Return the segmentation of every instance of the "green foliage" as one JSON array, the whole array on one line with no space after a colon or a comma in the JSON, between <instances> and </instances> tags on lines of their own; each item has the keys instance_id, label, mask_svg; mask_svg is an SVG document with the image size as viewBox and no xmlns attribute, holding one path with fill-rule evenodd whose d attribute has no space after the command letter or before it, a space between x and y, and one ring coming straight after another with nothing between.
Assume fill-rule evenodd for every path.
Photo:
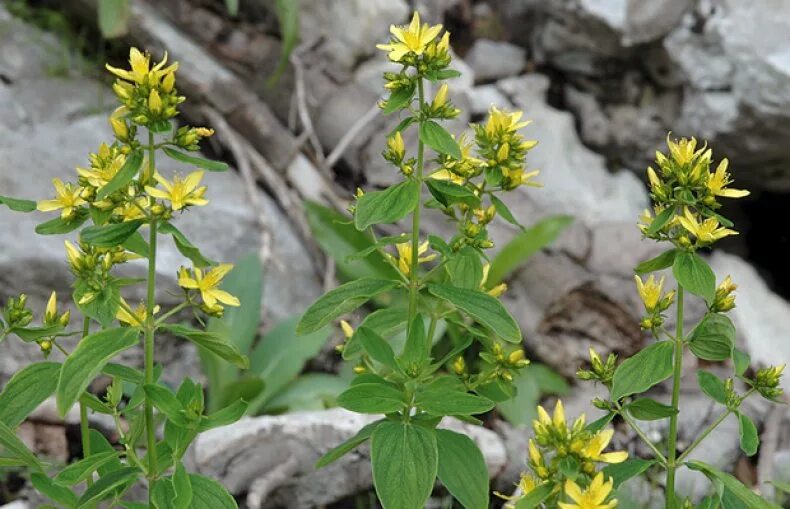
<instances>
[{"instance_id":1,"label":"green foliage","mask_svg":"<svg viewBox=\"0 0 790 509\"><path fill-rule=\"evenodd\" d=\"M613 400L618 400L631 394L643 392L666 379L672 375L674 345L668 341L662 341L651 345L620 364L615 372L611 391Z\"/></svg>"},{"instance_id":2,"label":"green foliage","mask_svg":"<svg viewBox=\"0 0 790 509\"><path fill-rule=\"evenodd\" d=\"M448 430L436 429L436 436L438 455L438 478L453 496L467 509L486 509L489 505L489 494L488 471L483 455L472 440L465 435Z\"/></svg>"}]
</instances>

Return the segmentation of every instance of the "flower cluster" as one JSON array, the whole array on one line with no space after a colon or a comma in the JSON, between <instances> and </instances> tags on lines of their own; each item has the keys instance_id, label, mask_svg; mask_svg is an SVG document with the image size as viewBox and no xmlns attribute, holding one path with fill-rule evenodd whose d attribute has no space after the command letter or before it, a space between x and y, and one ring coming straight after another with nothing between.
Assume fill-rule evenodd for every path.
<instances>
[{"instance_id":1,"label":"flower cluster","mask_svg":"<svg viewBox=\"0 0 790 509\"><path fill-rule=\"evenodd\" d=\"M562 402L558 401L551 416L542 406L538 406L538 419L533 422L535 438L529 440L529 452L528 465L532 473L523 473L519 483L520 493L514 497L499 496L509 500L507 507L514 507L520 499L539 487L548 486L552 488L550 497L544 501L547 507L560 507L564 509L612 509L618 502L609 498L614 485L611 479L605 479L602 472L597 471L598 463L615 464L625 461L629 456L625 451L603 453L613 437L613 429L593 431L586 427L585 415L581 415L571 425L567 422Z\"/></svg>"},{"instance_id":2,"label":"flower cluster","mask_svg":"<svg viewBox=\"0 0 790 509\"><path fill-rule=\"evenodd\" d=\"M592 347L589 349L590 361L590 370L579 369L576 374L577 378L584 380L596 380L608 387L611 386L612 380L617 363L617 355L613 353L609 354L605 362L603 362L599 354Z\"/></svg>"},{"instance_id":3,"label":"flower cluster","mask_svg":"<svg viewBox=\"0 0 790 509\"><path fill-rule=\"evenodd\" d=\"M653 329L661 326L664 321L664 317L663 313L671 306L674 301L676 291L674 290L664 293L663 288L665 280L663 276L657 281L652 273L644 282L640 276L636 275L634 277L638 293L645 308L646 314L641 321L640 324L643 329Z\"/></svg>"}]
</instances>

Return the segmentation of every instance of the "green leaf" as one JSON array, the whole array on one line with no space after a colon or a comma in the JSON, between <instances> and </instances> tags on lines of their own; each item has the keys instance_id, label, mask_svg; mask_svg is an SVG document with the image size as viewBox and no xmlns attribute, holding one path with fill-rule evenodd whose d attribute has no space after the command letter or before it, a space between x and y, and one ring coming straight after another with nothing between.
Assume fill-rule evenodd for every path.
<instances>
[{"instance_id":1,"label":"green leaf","mask_svg":"<svg viewBox=\"0 0 790 509\"><path fill-rule=\"evenodd\" d=\"M424 144L441 154L446 154L458 160L462 159L462 155L461 150L456 140L440 125L434 121L428 120L420 124L419 129L419 138Z\"/></svg>"},{"instance_id":2,"label":"green leaf","mask_svg":"<svg viewBox=\"0 0 790 509\"><path fill-rule=\"evenodd\" d=\"M679 411L672 406L660 403L650 398L639 398L629 403L624 407L635 419L645 421L657 420L676 415Z\"/></svg>"},{"instance_id":3,"label":"green leaf","mask_svg":"<svg viewBox=\"0 0 790 509\"><path fill-rule=\"evenodd\" d=\"M199 249L191 243L187 237L171 223L164 222L159 225L159 232L171 235L175 245L179 252L191 261L195 267L202 268L215 264L213 261L203 256Z\"/></svg>"},{"instance_id":4,"label":"green leaf","mask_svg":"<svg viewBox=\"0 0 790 509\"><path fill-rule=\"evenodd\" d=\"M299 2L295 2L287 0L275 0L275 9L280 27L282 45L279 59L276 70L267 81L267 86L272 86L280 77L287 67L289 62L290 56L299 40Z\"/></svg>"},{"instance_id":5,"label":"green leaf","mask_svg":"<svg viewBox=\"0 0 790 509\"><path fill-rule=\"evenodd\" d=\"M356 435L335 447L321 457L315 464L316 469L322 468L332 463L368 440L373 433L376 427L386 420L380 420L366 425L359 430Z\"/></svg>"},{"instance_id":6,"label":"green leaf","mask_svg":"<svg viewBox=\"0 0 790 509\"><path fill-rule=\"evenodd\" d=\"M184 325L176 324L165 324L160 328L175 335L188 340L195 344L199 347L233 364L242 369L247 369L249 366L249 360L246 356L241 354L237 346L218 334L198 330Z\"/></svg>"},{"instance_id":7,"label":"green leaf","mask_svg":"<svg viewBox=\"0 0 790 509\"><path fill-rule=\"evenodd\" d=\"M588 424L585 428L589 432L596 433L604 428L609 425L616 415L614 412L609 412L604 415L598 419Z\"/></svg>"},{"instance_id":8,"label":"green leaf","mask_svg":"<svg viewBox=\"0 0 790 509\"><path fill-rule=\"evenodd\" d=\"M746 415L738 411L739 425L740 449L748 456L754 456L758 449L760 441L756 427L752 420Z\"/></svg>"},{"instance_id":9,"label":"green leaf","mask_svg":"<svg viewBox=\"0 0 790 509\"><path fill-rule=\"evenodd\" d=\"M172 477L172 482L174 490L174 497L172 509L190 509L193 493L192 494L191 480L184 467L183 463L178 462Z\"/></svg>"},{"instance_id":10,"label":"green leaf","mask_svg":"<svg viewBox=\"0 0 790 509\"><path fill-rule=\"evenodd\" d=\"M445 266L451 280L455 286L472 290L476 290L480 288L483 275L483 268L479 255L471 246L466 246L448 260Z\"/></svg>"},{"instance_id":11,"label":"green leaf","mask_svg":"<svg viewBox=\"0 0 790 509\"><path fill-rule=\"evenodd\" d=\"M97 191L96 199L101 200L114 193L128 186L128 185L138 173L144 158L144 153L142 149L136 149L127 157L123 165L111 180Z\"/></svg>"},{"instance_id":12,"label":"green leaf","mask_svg":"<svg viewBox=\"0 0 790 509\"><path fill-rule=\"evenodd\" d=\"M323 410L337 406L337 399L342 392L347 389L349 385L346 379L338 375L314 372L303 374L293 380L266 402L262 409L263 413L276 413L304 411L314 411Z\"/></svg>"},{"instance_id":13,"label":"green leaf","mask_svg":"<svg viewBox=\"0 0 790 509\"><path fill-rule=\"evenodd\" d=\"M326 325L334 319L359 307L375 296L396 287L396 281L368 278L362 278L342 285L328 292L321 297L308 308L297 325L296 332L300 335L314 332Z\"/></svg>"},{"instance_id":14,"label":"green leaf","mask_svg":"<svg viewBox=\"0 0 790 509\"><path fill-rule=\"evenodd\" d=\"M13 197L0 196L0 204L3 204L13 211L20 212L34 212L37 208L37 204L35 201L23 199L11 198Z\"/></svg>"},{"instance_id":15,"label":"green leaf","mask_svg":"<svg viewBox=\"0 0 790 509\"><path fill-rule=\"evenodd\" d=\"M356 230L362 231L375 224L387 224L396 222L412 212L419 203L421 186L419 180L409 179L381 191L368 192L357 199L356 210L354 216Z\"/></svg>"},{"instance_id":16,"label":"green leaf","mask_svg":"<svg viewBox=\"0 0 790 509\"><path fill-rule=\"evenodd\" d=\"M438 478L451 494L467 509L487 509L489 505L489 476L484 457L475 443L468 436L444 429L435 430L438 453Z\"/></svg>"},{"instance_id":17,"label":"green leaf","mask_svg":"<svg viewBox=\"0 0 790 509\"><path fill-rule=\"evenodd\" d=\"M52 235L69 233L77 229L88 219L89 215L87 209L82 208L76 210L72 218L66 219L59 217L53 219L39 224L35 227L35 233L42 235Z\"/></svg>"},{"instance_id":18,"label":"green leaf","mask_svg":"<svg viewBox=\"0 0 790 509\"><path fill-rule=\"evenodd\" d=\"M710 465L700 461L692 460L685 464L692 470L702 471L709 479L722 483L723 487L730 491L734 498L750 509L779 509L779 506L770 503L766 501L731 475L720 471Z\"/></svg>"},{"instance_id":19,"label":"green leaf","mask_svg":"<svg viewBox=\"0 0 790 509\"><path fill-rule=\"evenodd\" d=\"M66 414L92 381L99 374L106 363L119 353L136 345L140 333L138 329L127 327L108 329L87 336L80 341L77 347L66 359L61 368L56 393L57 407L61 416L65 416Z\"/></svg>"},{"instance_id":20,"label":"green leaf","mask_svg":"<svg viewBox=\"0 0 790 509\"><path fill-rule=\"evenodd\" d=\"M422 508L432 491L438 471L438 459L437 442L435 430L416 425L401 422L387 421L376 427L372 434L371 457L374 485L380 501L384 509L413 509Z\"/></svg>"},{"instance_id":21,"label":"green leaf","mask_svg":"<svg viewBox=\"0 0 790 509\"><path fill-rule=\"evenodd\" d=\"M125 36L128 32L128 27L130 12L128 0L100 0L98 3L98 23L103 39L110 39Z\"/></svg>"},{"instance_id":22,"label":"green leaf","mask_svg":"<svg viewBox=\"0 0 790 509\"><path fill-rule=\"evenodd\" d=\"M707 263L697 254L693 252L682 251L677 254L673 263L673 274L680 285L686 290L694 294L702 297L709 303L713 302L716 284L715 275Z\"/></svg>"},{"instance_id":23,"label":"green leaf","mask_svg":"<svg viewBox=\"0 0 790 509\"><path fill-rule=\"evenodd\" d=\"M38 471L42 471L42 466L40 462L37 458L28 448L16 435L12 429L0 420L0 445L9 453L14 457L24 462L29 467Z\"/></svg>"},{"instance_id":24,"label":"green leaf","mask_svg":"<svg viewBox=\"0 0 790 509\"><path fill-rule=\"evenodd\" d=\"M169 421L178 426L188 428L193 424L186 415L186 410L184 406L175 395L168 389L160 385L152 384L146 384L143 387L148 400L152 402L154 406L166 416Z\"/></svg>"},{"instance_id":25,"label":"green leaf","mask_svg":"<svg viewBox=\"0 0 790 509\"><path fill-rule=\"evenodd\" d=\"M673 248L666 251L657 256L656 257L641 263L634 269L637 274L645 274L654 272L668 268L672 266L679 250Z\"/></svg>"},{"instance_id":26,"label":"green leaf","mask_svg":"<svg viewBox=\"0 0 790 509\"><path fill-rule=\"evenodd\" d=\"M252 402L262 395L266 387L266 383L260 376L254 375L243 375L231 381L223 380L224 384L219 395L214 395L213 400L219 402L210 405L210 411L218 410L240 399L246 402Z\"/></svg>"},{"instance_id":27,"label":"green leaf","mask_svg":"<svg viewBox=\"0 0 790 509\"><path fill-rule=\"evenodd\" d=\"M182 152L169 147L163 147L163 150L166 155L172 159L192 166L196 166L203 169L214 172L223 172L228 170L228 165L224 162L207 159L202 157Z\"/></svg>"},{"instance_id":28,"label":"green leaf","mask_svg":"<svg viewBox=\"0 0 790 509\"><path fill-rule=\"evenodd\" d=\"M435 389L429 387L417 394L415 404L426 412L432 415L472 415L484 413L490 410L494 407L494 402L484 397L461 391L449 391L441 388Z\"/></svg>"},{"instance_id":29,"label":"green leaf","mask_svg":"<svg viewBox=\"0 0 790 509\"><path fill-rule=\"evenodd\" d=\"M123 489L129 485L140 476L141 472L137 467L122 467L121 469L115 470L103 476L93 484L87 488L79 500L76 507L79 509L91 506L92 504L109 496L117 490Z\"/></svg>"},{"instance_id":30,"label":"green leaf","mask_svg":"<svg viewBox=\"0 0 790 509\"><path fill-rule=\"evenodd\" d=\"M99 290L95 290L84 281L79 280L76 285L73 294L74 301L78 303L77 306L83 314L98 321L104 328L108 327L115 321L118 310L120 306L120 283L115 280L108 282L107 285ZM80 301L88 292L96 294L90 302L83 304L79 304Z\"/></svg>"},{"instance_id":31,"label":"green leaf","mask_svg":"<svg viewBox=\"0 0 790 509\"><path fill-rule=\"evenodd\" d=\"M552 216L542 220L519 234L509 241L492 260L486 284L489 289L498 284L514 270L541 249L554 242L561 232L571 224L574 219L570 216Z\"/></svg>"},{"instance_id":32,"label":"green leaf","mask_svg":"<svg viewBox=\"0 0 790 509\"><path fill-rule=\"evenodd\" d=\"M462 203L474 208L478 208L481 202L479 197L473 191L466 187L447 180L431 178L427 178L425 181L432 196L445 207L458 203Z\"/></svg>"},{"instance_id":33,"label":"green leaf","mask_svg":"<svg viewBox=\"0 0 790 509\"><path fill-rule=\"evenodd\" d=\"M385 279L394 279L399 276L395 270L374 247L375 243L368 233L358 231L355 227L351 218L334 210L312 202L305 202L305 210L313 237L324 252L335 261L340 276L346 280L352 280L367 277L373 277ZM351 258L355 254L372 248L375 249L369 255L363 258Z\"/></svg>"},{"instance_id":34,"label":"green leaf","mask_svg":"<svg viewBox=\"0 0 790 509\"><path fill-rule=\"evenodd\" d=\"M359 413L374 414L390 413L402 410L405 406L405 396L402 391L390 384L386 383L361 383L352 386L344 392L338 398L338 405L349 410Z\"/></svg>"},{"instance_id":35,"label":"green leaf","mask_svg":"<svg viewBox=\"0 0 790 509\"><path fill-rule=\"evenodd\" d=\"M414 95L417 86L413 83L409 86L403 87L394 90L386 100L385 106L382 110L383 115L388 115L400 110L408 106Z\"/></svg>"},{"instance_id":36,"label":"green leaf","mask_svg":"<svg viewBox=\"0 0 790 509\"><path fill-rule=\"evenodd\" d=\"M355 332L363 347L372 359L395 371L399 370L392 347L382 338L372 330L365 327L361 327Z\"/></svg>"},{"instance_id":37,"label":"green leaf","mask_svg":"<svg viewBox=\"0 0 790 509\"><path fill-rule=\"evenodd\" d=\"M554 490L554 485L547 483L536 488L516 503L516 509L535 509L551 495Z\"/></svg>"},{"instance_id":38,"label":"green leaf","mask_svg":"<svg viewBox=\"0 0 790 509\"><path fill-rule=\"evenodd\" d=\"M218 411L203 417L202 418L198 427L198 431L201 432L211 429L231 424L239 420L245 413L248 407L248 403L242 400L238 400Z\"/></svg>"},{"instance_id":39,"label":"green leaf","mask_svg":"<svg viewBox=\"0 0 790 509\"><path fill-rule=\"evenodd\" d=\"M80 232L80 239L86 243L96 247L113 247L121 245L143 225L143 220L139 219L125 222L98 226L94 225L87 227Z\"/></svg>"},{"instance_id":40,"label":"green leaf","mask_svg":"<svg viewBox=\"0 0 790 509\"><path fill-rule=\"evenodd\" d=\"M398 360L398 364L411 376L415 376L426 363L430 354L431 345L428 343L429 339L426 334L425 325L422 315L417 314L409 327L405 344L401 355Z\"/></svg>"},{"instance_id":41,"label":"green leaf","mask_svg":"<svg viewBox=\"0 0 790 509\"><path fill-rule=\"evenodd\" d=\"M378 332L382 337L386 337L405 329L405 325L407 318L407 310L395 307L388 307L373 311L365 317L359 327L366 327ZM361 351L361 345L355 330L355 333L347 342L343 351L343 359L350 360L357 356Z\"/></svg>"},{"instance_id":42,"label":"green leaf","mask_svg":"<svg viewBox=\"0 0 790 509\"><path fill-rule=\"evenodd\" d=\"M299 336L296 331L297 317L292 317L280 323L261 339L251 355L251 371L257 374L267 382L263 394L250 405L251 413L258 413L269 401L273 397L281 391L301 373L306 362L317 355L326 342L329 336L329 329L323 328L310 334Z\"/></svg>"},{"instance_id":43,"label":"green leaf","mask_svg":"<svg viewBox=\"0 0 790 509\"><path fill-rule=\"evenodd\" d=\"M638 458L630 458L623 462L616 464L607 465L603 470L605 480L606 479L612 478L615 490L626 481L643 473L649 468L658 462L655 460L646 460Z\"/></svg>"},{"instance_id":44,"label":"green leaf","mask_svg":"<svg viewBox=\"0 0 790 509\"><path fill-rule=\"evenodd\" d=\"M732 355L732 351L734 347L736 330L732 322L726 315L715 313L711 313L706 315L703 319L694 329L691 333L688 342L690 350L700 359L712 361L721 361L729 359Z\"/></svg>"},{"instance_id":45,"label":"green leaf","mask_svg":"<svg viewBox=\"0 0 790 509\"><path fill-rule=\"evenodd\" d=\"M118 459L118 453L114 451L107 451L91 455L69 465L59 472L54 479L55 483L66 486L72 486L88 479L92 473L104 465L109 463L114 459Z\"/></svg>"},{"instance_id":46,"label":"green leaf","mask_svg":"<svg viewBox=\"0 0 790 509\"><path fill-rule=\"evenodd\" d=\"M490 197L492 204L493 204L498 215L504 219L507 222L519 228L523 231L524 229L523 225L517 220L507 205L499 198L492 194Z\"/></svg>"},{"instance_id":47,"label":"green leaf","mask_svg":"<svg viewBox=\"0 0 790 509\"><path fill-rule=\"evenodd\" d=\"M734 367L734 371L736 376L742 376L749 367L751 360L749 354L737 348L734 347L732 355Z\"/></svg>"},{"instance_id":48,"label":"green leaf","mask_svg":"<svg viewBox=\"0 0 790 509\"><path fill-rule=\"evenodd\" d=\"M675 213L674 207L668 207L664 209L664 210L657 214L647 229L645 235L649 236L654 235L660 231L669 221L673 217Z\"/></svg>"},{"instance_id":49,"label":"green leaf","mask_svg":"<svg viewBox=\"0 0 790 509\"><path fill-rule=\"evenodd\" d=\"M125 249L143 257L144 258L148 258L149 254L149 245L139 232L135 232L121 244Z\"/></svg>"},{"instance_id":50,"label":"green leaf","mask_svg":"<svg viewBox=\"0 0 790 509\"><path fill-rule=\"evenodd\" d=\"M175 492L171 477L164 477L154 480L150 489L150 493L151 509L171 509L173 506L173 501L175 497Z\"/></svg>"},{"instance_id":51,"label":"green leaf","mask_svg":"<svg viewBox=\"0 0 790 509\"><path fill-rule=\"evenodd\" d=\"M197 474L190 474L189 477L192 490L192 496L191 509L238 509L238 506L234 499L221 484L216 481Z\"/></svg>"},{"instance_id":52,"label":"green leaf","mask_svg":"<svg viewBox=\"0 0 790 509\"><path fill-rule=\"evenodd\" d=\"M24 421L27 416L49 397L53 394L56 388L60 364L55 362L38 362L27 366L19 371L8 381L0 394L0 420L11 428L15 428Z\"/></svg>"},{"instance_id":53,"label":"green leaf","mask_svg":"<svg viewBox=\"0 0 790 509\"><path fill-rule=\"evenodd\" d=\"M727 405L727 390L724 382L714 374L703 370L698 370L697 375L698 383L702 391L712 399L720 404Z\"/></svg>"},{"instance_id":54,"label":"green leaf","mask_svg":"<svg viewBox=\"0 0 790 509\"><path fill-rule=\"evenodd\" d=\"M117 456L117 452L104 436L102 433L94 429L90 429L89 432L90 456L92 457L105 453L113 453L115 456L102 465L97 467L99 475L104 476L113 471L121 469L123 465Z\"/></svg>"},{"instance_id":55,"label":"green leaf","mask_svg":"<svg viewBox=\"0 0 790 509\"><path fill-rule=\"evenodd\" d=\"M537 416L536 408L543 396L551 394L561 396L567 394L570 388L564 377L546 365L533 362L515 374L513 382L516 392L514 397L505 401L498 403L497 410L509 423L515 426L529 425Z\"/></svg>"},{"instance_id":56,"label":"green leaf","mask_svg":"<svg viewBox=\"0 0 790 509\"><path fill-rule=\"evenodd\" d=\"M63 331L63 326L59 325L54 325L50 326L30 327L13 327L8 330L9 333L17 335L21 339L26 342L32 342L42 338L54 336Z\"/></svg>"},{"instance_id":57,"label":"green leaf","mask_svg":"<svg viewBox=\"0 0 790 509\"><path fill-rule=\"evenodd\" d=\"M614 374L611 394L613 400L618 400L631 394L641 393L672 375L673 357L675 344L669 341L661 341L651 345L629 358L619 365Z\"/></svg>"},{"instance_id":58,"label":"green leaf","mask_svg":"<svg viewBox=\"0 0 790 509\"><path fill-rule=\"evenodd\" d=\"M429 288L429 292L435 296L449 302L465 312L469 316L489 329L504 340L513 343L521 343L522 336L518 325L499 300L483 292L433 283Z\"/></svg>"},{"instance_id":59,"label":"green leaf","mask_svg":"<svg viewBox=\"0 0 790 509\"><path fill-rule=\"evenodd\" d=\"M75 507L77 503L77 496L69 489L61 485L54 483L46 474L35 472L29 476L34 488L40 493L54 501L69 508Z\"/></svg>"}]
</instances>

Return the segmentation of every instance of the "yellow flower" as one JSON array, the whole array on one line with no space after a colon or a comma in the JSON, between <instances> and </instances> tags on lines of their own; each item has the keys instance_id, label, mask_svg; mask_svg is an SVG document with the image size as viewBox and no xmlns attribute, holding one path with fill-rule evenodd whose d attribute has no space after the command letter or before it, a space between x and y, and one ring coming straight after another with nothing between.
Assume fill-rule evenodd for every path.
<instances>
[{"instance_id":1,"label":"yellow flower","mask_svg":"<svg viewBox=\"0 0 790 509\"><path fill-rule=\"evenodd\" d=\"M154 176L155 180L166 189L164 190L149 186L146 186L145 190L150 196L170 201L174 210L179 210L189 205L203 206L209 202L204 197L206 190L206 186L199 186L201 180L205 172L201 170L191 173L187 177L182 179L179 175L175 175L171 183L157 173Z\"/></svg>"},{"instance_id":2,"label":"yellow flower","mask_svg":"<svg viewBox=\"0 0 790 509\"><path fill-rule=\"evenodd\" d=\"M148 317L146 304L142 303L138 304L135 308L131 308L127 301L121 297L121 304L116 315L116 319L120 322L135 326L139 326L145 324ZM154 315L158 313L160 309L160 305L156 305L153 310ZM131 314L127 309L127 308L133 312Z\"/></svg>"},{"instance_id":3,"label":"yellow flower","mask_svg":"<svg viewBox=\"0 0 790 509\"><path fill-rule=\"evenodd\" d=\"M432 26L425 24L421 24L419 13L415 12L409 26L402 26L390 25L390 32L394 37L389 44L378 44L377 48L389 52L389 59L395 62L399 62L403 57L409 53L413 53L417 55L422 55L429 43L442 31L442 24Z\"/></svg>"},{"instance_id":4,"label":"yellow flower","mask_svg":"<svg viewBox=\"0 0 790 509\"><path fill-rule=\"evenodd\" d=\"M505 509L514 509L518 501L533 491L543 483L540 480L535 478L532 474L522 471L518 485L520 493L516 495L508 496L494 490L494 495L501 499L508 501L503 507Z\"/></svg>"},{"instance_id":5,"label":"yellow flower","mask_svg":"<svg viewBox=\"0 0 790 509\"><path fill-rule=\"evenodd\" d=\"M696 237L698 243L704 244L708 244L730 235L737 235L738 232L721 226L716 218L707 218L700 224L694 214L686 207L683 216L678 217L680 224L690 233Z\"/></svg>"},{"instance_id":6,"label":"yellow flower","mask_svg":"<svg viewBox=\"0 0 790 509\"><path fill-rule=\"evenodd\" d=\"M616 500L604 503L614 487L612 478L604 482L603 472L599 472L593 479L590 485L586 490L582 490L580 486L570 479L566 480L564 487L565 494L576 503L569 503L559 502L559 509L613 509L618 505Z\"/></svg>"},{"instance_id":7,"label":"yellow flower","mask_svg":"<svg viewBox=\"0 0 790 509\"><path fill-rule=\"evenodd\" d=\"M341 320L340 322L341 328L343 332L346 339L348 339L352 337L354 333L354 330L352 326L345 320Z\"/></svg>"},{"instance_id":8,"label":"yellow flower","mask_svg":"<svg viewBox=\"0 0 790 509\"><path fill-rule=\"evenodd\" d=\"M125 106L120 106L114 110L109 118L109 122L115 136L120 140L126 140L129 135L129 131L128 126L123 118L128 112L128 108Z\"/></svg>"},{"instance_id":9,"label":"yellow flower","mask_svg":"<svg viewBox=\"0 0 790 509\"><path fill-rule=\"evenodd\" d=\"M719 196L731 198L739 198L747 196L751 193L746 190L730 189L726 188L732 181L728 172L727 171L729 162L727 158L721 160L715 172L709 174L707 184L708 190L715 196Z\"/></svg>"},{"instance_id":10,"label":"yellow flower","mask_svg":"<svg viewBox=\"0 0 790 509\"><path fill-rule=\"evenodd\" d=\"M489 117L485 128L488 135L492 136L503 133L513 133L530 124L532 121L527 121L519 122L524 113L520 111L512 112L504 111L492 106L489 112Z\"/></svg>"},{"instance_id":11,"label":"yellow flower","mask_svg":"<svg viewBox=\"0 0 790 509\"><path fill-rule=\"evenodd\" d=\"M178 277L178 283L180 287L187 289L194 289L199 291L204 302L210 308L215 307L218 302L226 305L235 306L239 306L240 302L236 297L218 287L225 275L233 268L233 264L221 264L212 268L204 274L200 268L194 268L191 275L190 271L183 267L179 270Z\"/></svg>"},{"instance_id":12,"label":"yellow flower","mask_svg":"<svg viewBox=\"0 0 790 509\"><path fill-rule=\"evenodd\" d=\"M411 268L412 258L413 255L411 242L397 243L396 248L398 252L398 265L399 269L405 276L409 276ZM427 256L420 256L427 252L429 242L426 241L418 246L418 258L417 262L422 263L430 261L436 258L437 255L434 253Z\"/></svg>"},{"instance_id":13,"label":"yellow flower","mask_svg":"<svg viewBox=\"0 0 790 509\"><path fill-rule=\"evenodd\" d=\"M440 180L447 180L459 185L463 185L465 183L465 179L461 176L454 173L446 169L442 169L436 171L429 175L429 178Z\"/></svg>"},{"instance_id":14,"label":"yellow flower","mask_svg":"<svg viewBox=\"0 0 790 509\"><path fill-rule=\"evenodd\" d=\"M587 443L582 446L578 452L584 458L593 461L613 464L625 461L628 457L628 453L624 451L619 451L608 453L601 452L607 447L611 440L615 430L610 428L599 432L590 439Z\"/></svg>"},{"instance_id":15,"label":"yellow flower","mask_svg":"<svg viewBox=\"0 0 790 509\"><path fill-rule=\"evenodd\" d=\"M648 167L647 171L648 177L649 182L652 188L660 187L661 183L661 181L652 167Z\"/></svg>"},{"instance_id":16,"label":"yellow flower","mask_svg":"<svg viewBox=\"0 0 790 509\"><path fill-rule=\"evenodd\" d=\"M483 276L482 276L480 288L491 296L496 298L501 296L507 289L507 284L503 282L498 284L491 288L487 290L485 290L488 277L490 269L490 263L483 264Z\"/></svg>"},{"instance_id":17,"label":"yellow flower","mask_svg":"<svg viewBox=\"0 0 790 509\"><path fill-rule=\"evenodd\" d=\"M388 148L397 160L402 160L405 154L405 144L400 131L396 131L396 133L392 136L387 139L387 144Z\"/></svg>"},{"instance_id":18,"label":"yellow flower","mask_svg":"<svg viewBox=\"0 0 790 509\"><path fill-rule=\"evenodd\" d=\"M540 170L536 170L529 172L524 172L523 168L516 169L502 168L503 175L511 180L513 188L522 185L533 187L543 187L542 183L532 181L533 178L540 174Z\"/></svg>"},{"instance_id":19,"label":"yellow flower","mask_svg":"<svg viewBox=\"0 0 790 509\"><path fill-rule=\"evenodd\" d=\"M70 182L65 184L59 179L55 177L52 181L55 188L56 194L56 199L38 201L37 210L44 212L52 211L62 209L61 214L61 218L68 219L72 217L76 209L85 204L85 200L81 196L82 188L73 186Z\"/></svg>"},{"instance_id":20,"label":"yellow flower","mask_svg":"<svg viewBox=\"0 0 790 509\"><path fill-rule=\"evenodd\" d=\"M438 110L446 104L449 87L446 83L443 83L437 92L432 102L431 107L432 110Z\"/></svg>"},{"instance_id":21,"label":"yellow flower","mask_svg":"<svg viewBox=\"0 0 790 509\"><path fill-rule=\"evenodd\" d=\"M639 295L647 311L653 311L660 301L665 277L662 276L660 280L657 283L654 276L652 273L644 283L640 277L641 276L635 275L634 277Z\"/></svg>"},{"instance_id":22,"label":"yellow flower","mask_svg":"<svg viewBox=\"0 0 790 509\"><path fill-rule=\"evenodd\" d=\"M152 89L149 95L148 102L148 107L151 112L156 113L161 112L162 106L162 101L160 95L156 89Z\"/></svg>"},{"instance_id":23,"label":"yellow flower","mask_svg":"<svg viewBox=\"0 0 790 509\"><path fill-rule=\"evenodd\" d=\"M163 68L167 61L167 54L165 54L163 60L155 65L152 69L150 66L150 55L142 53L136 48L131 48L129 62L131 69L127 70L116 68L107 64L106 66L107 70L124 80L135 83L139 85L144 83L148 77L149 83L155 80L158 84L159 79L163 77L167 78L178 69L178 63L175 63L163 70Z\"/></svg>"},{"instance_id":24,"label":"yellow flower","mask_svg":"<svg viewBox=\"0 0 790 509\"><path fill-rule=\"evenodd\" d=\"M673 160L679 165L684 166L690 163L698 153L696 150L697 141L693 136L691 139L683 138L679 140L672 141L667 134L667 144Z\"/></svg>"},{"instance_id":25,"label":"yellow flower","mask_svg":"<svg viewBox=\"0 0 790 509\"><path fill-rule=\"evenodd\" d=\"M99 188L107 184L118 172L126 161L126 156L118 150L114 148L110 148L106 143L102 143L97 153L90 156L91 168L87 168L77 167L77 173L83 178L87 180L90 185Z\"/></svg>"}]
</instances>

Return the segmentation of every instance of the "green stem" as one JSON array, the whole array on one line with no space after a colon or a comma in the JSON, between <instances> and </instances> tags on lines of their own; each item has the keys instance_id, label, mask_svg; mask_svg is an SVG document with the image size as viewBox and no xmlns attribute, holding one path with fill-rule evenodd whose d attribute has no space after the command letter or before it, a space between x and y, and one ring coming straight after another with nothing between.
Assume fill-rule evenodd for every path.
<instances>
[{"instance_id":1,"label":"green stem","mask_svg":"<svg viewBox=\"0 0 790 509\"><path fill-rule=\"evenodd\" d=\"M83 453L83 457L86 458L90 456L90 436L89 432L90 430L88 417L87 406L81 400L79 405L80 415L80 421L81 441ZM89 334L90 328L90 317L84 316L83 323L82 337L83 339ZM89 486L93 483L93 477L88 477L87 481Z\"/></svg>"},{"instance_id":2,"label":"green stem","mask_svg":"<svg viewBox=\"0 0 790 509\"><path fill-rule=\"evenodd\" d=\"M626 422L631 428L651 450L656 458L664 465L667 465L667 459L649 439L644 432L626 411L623 411L621 407L618 406L618 413Z\"/></svg>"},{"instance_id":3,"label":"green stem","mask_svg":"<svg viewBox=\"0 0 790 509\"><path fill-rule=\"evenodd\" d=\"M410 328L413 321L417 313L417 303L419 288L418 265L419 235L421 207L421 197L419 198L412 219L411 260L409 278L409 310L407 326ZM421 196L424 163L424 145L421 139L418 143L417 165L415 178L420 182L419 193ZM421 76L418 80L418 97L420 110L421 112L424 102L424 88Z\"/></svg>"},{"instance_id":4,"label":"green stem","mask_svg":"<svg viewBox=\"0 0 790 509\"><path fill-rule=\"evenodd\" d=\"M160 318L155 321L155 327L159 327L169 318L175 314L186 308L192 304L189 302L184 302L179 304L162 315Z\"/></svg>"},{"instance_id":5,"label":"green stem","mask_svg":"<svg viewBox=\"0 0 790 509\"><path fill-rule=\"evenodd\" d=\"M157 221L154 217L149 224L149 249L147 291L147 311L145 333L145 357L144 362L145 384L154 384L154 344L155 326L153 317L155 304L157 234ZM157 465L156 442L153 404L147 396L145 402L145 420L147 436L148 470L148 479L152 480L156 478ZM154 135L149 130L149 175L153 175L155 170L155 156ZM151 491L149 482L149 506L151 501ZM151 197L149 202L152 206L155 201Z\"/></svg>"},{"instance_id":6,"label":"green stem","mask_svg":"<svg viewBox=\"0 0 790 509\"><path fill-rule=\"evenodd\" d=\"M682 286L678 285L677 298L677 318L675 339L674 343L673 388L671 406L678 411L674 415L670 416L668 446L668 454L666 490L666 509L675 509L675 477L677 466L676 455L679 406L680 384L682 372L683 342L683 330L684 290Z\"/></svg>"}]
</instances>

